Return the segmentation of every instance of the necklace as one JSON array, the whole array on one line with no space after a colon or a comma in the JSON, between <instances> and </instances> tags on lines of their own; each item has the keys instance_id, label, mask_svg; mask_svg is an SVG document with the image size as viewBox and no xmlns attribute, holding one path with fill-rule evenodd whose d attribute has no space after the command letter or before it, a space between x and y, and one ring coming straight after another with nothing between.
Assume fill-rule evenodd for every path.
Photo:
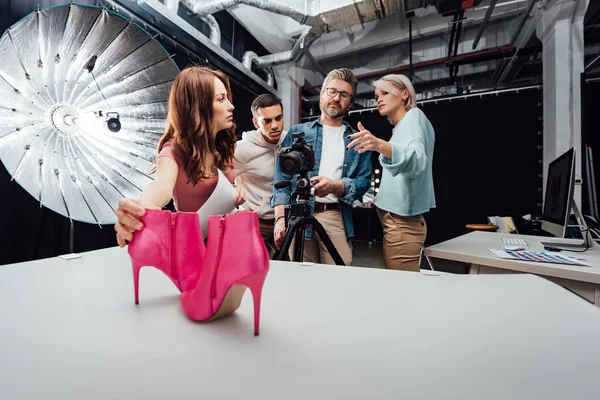
<instances>
[{"instance_id":1,"label":"necklace","mask_svg":"<svg viewBox=\"0 0 600 400\"><path fill-rule=\"evenodd\" d=\"M213 165L210 169L210 170L207 174L206 172L202 174L202 177L205 178L210 178L218 176L218 172L217 167Z\"/></svg>"}]
</instances>

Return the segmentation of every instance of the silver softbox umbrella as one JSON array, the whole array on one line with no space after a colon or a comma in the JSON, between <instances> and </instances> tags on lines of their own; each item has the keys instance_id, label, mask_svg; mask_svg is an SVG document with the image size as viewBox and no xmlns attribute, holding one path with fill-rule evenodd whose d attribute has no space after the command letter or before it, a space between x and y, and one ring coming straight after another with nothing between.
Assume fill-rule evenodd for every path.
<instances>
[{"instance_id":1,"label":"silver softbox umbrella","mask_svg":"<svg viewBox=\"0 0 600 400\"><path fill-rule=\"evenodd\" d=\"M179 71L174 61L156 39L139 26L121 16L102 8L71 4L33 11L6 31L0 39L0 159L15 180L44 206L73 220L101 224L116 223L114 209L122 197L137 197L152 178L147 175L150 164L156 157L156 142L164 130L169 88Z\"/></svg>"}]
</instances>

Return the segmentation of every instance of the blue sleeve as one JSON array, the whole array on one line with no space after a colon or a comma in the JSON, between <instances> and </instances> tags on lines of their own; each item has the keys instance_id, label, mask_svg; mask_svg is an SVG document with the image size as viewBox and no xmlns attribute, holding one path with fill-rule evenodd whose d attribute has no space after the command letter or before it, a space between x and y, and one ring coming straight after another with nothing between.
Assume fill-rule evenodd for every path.
<instances>
[{"instance_id":1,"label":"blue sleeve","mask_svg":"<svg viewBox=\"0 0 600 400\"><path fill-rule=\"evenodd\" d=\"M361 200L362 198L369 188L371 179L372 172L371 153L369 152L359 153L358 166L355 173L348 177L344 177L341 179L344 184L344 196L338 199L340 201L350 205L356 200Z\"/></svg>"},{"instance_id":2,"label":"blue sleeve","mask_svg":"<svg viewBox=\"0 0 600 400\"><path fill-rule=\"evenodd\" d=\"M271 200L270 198L271 207L273 208L278 205L286 205L290 203L291 193L292 193L291 186L285 187L286 188L277 189L273 185ZM274 183L283 180L289 180L293 178L293 176L288 174L283 173L280 169L280 165L279 156L276 157L274 179ZM289 129L280 146L282 148L291 146L292 142L292 133L296 132L296 124Z\"/></svg>"},{"instance_id":3,"label":"blue sleeve","mask_svg":"<svg viewBox=\"0 0 600 400\"><path fill-rule=\"evenodd\" d=\"M420 115L415 113L413 117L403 122L402 127L402 135L411 137L410 141L405 145L394 143L395 136L401 133L395 128L390 142L392 149L392 159L380 155L379 160L383 168L385 168L390 172L392 176L403 175L410 177L416 177L424 173L427 167L427 156L425 144L425 132Z\"/></svg>"}]
</instances>

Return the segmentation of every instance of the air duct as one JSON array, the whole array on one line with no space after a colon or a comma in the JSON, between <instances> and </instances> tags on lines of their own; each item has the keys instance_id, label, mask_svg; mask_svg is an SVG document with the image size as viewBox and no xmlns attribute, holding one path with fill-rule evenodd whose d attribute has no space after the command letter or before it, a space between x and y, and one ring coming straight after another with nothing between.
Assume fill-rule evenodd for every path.
<instances>
[{"instance_id":1,"label":"air duct","mask_svg":"<svg viewBox=\"0 0 600 400\"><path fill-rule=\"evenodd\" d=\"M217 46L206 36L176 13L157 0L137 0L137 5L144 11L148 13L150 17L155 18L162 24L170 30L176 32L180 31L187 35L199 44L205 47L215 56L232 67L232 73L237 74L238 72L270 93L276 94L272 86L269 86L264 79L245 67L237 60L219 46ZM148 20L138 16L125 6L115 0L102 0L102 2L112 10L120 10L120 13L137 22L144 26ZM177 40L169 38L174 43L179 43ZM153 30L160 32L157 28ZM165 35L165 30L161 32Z\"/></svg>"},{"instance_id":2,"label":"air duct","mask_svg":"<svg viewBox=\"0 0 600 400\"><path fill-rule=\"evenodd\" d=\"M209 37L212 43L220 47L221 43L221 31L217 21L211 14L203 16L197 16L200 20L207 24L210 30L210 34ZM193 13L192 16L197 17Z\"/></svg>"},{"instance_id":3,"label":"air duct","mask_svg":"<svg viewBox=\"0 0 600 400\"><path fill-rule=\"evenodd\" d=\"M309 16L297 10L293 7L273 0L181 0L182 4L195 14L202 15L208 15L241 4L252 6L264 10L287 16L295 20L301 24L314 25L314 17Z\"/></svg>"},{"instance_id":4,"label":"air duct","mask_svg":"<svg viewBox=\"0 0 600 400\"><path fill-rule=\"evenodd\" d=\"M166 0L165 3L164 3L167 8L176 13L177 13L179 4L179 0Z\"/></svg>"},{"instance_id":5,"label":"air duct","mask_svg":"<svg viewBox=\"0 0 600 400\"><path fill-rule=\"evenodd\" d=\"M318 20L321 25L324 32L331 32L336 31L354 26L361 25L365 23L385 18L389 16L397 14L403 11L402 2L395 0L367 0L358 2L322 13L318 15Z\"/></svg>"},{"instance_id":6,"label":"air duct","mask_svg":"<svg viewBox=\"0 0 600 400\"><path fill-rule=\"evenodd\" d=\"M305 52L323 33L327 33L358 25L364 25L364 23L379 19L402 12L401 2L394 0L371 0L359 2L322 13L317 16L306 15L290 6L274 0L182 0L180 1L196 15L206 15L241 4L248 5L290 17L299 23L309 25L310 29L304 32L291 50L265 56L259 57L253 52L245 52L242 63L250 70L254 64L258 68L265 68L290 62L296 62L301 59Z\"/></svg>"},{"instance_id":7,"label":"air duct","mask_svg":"<svg viewBox=\"0 0 600 400\"><path fill-rule=\"evenodd\" d=\"M270 69L265 69L265 70L267 73L267 84L271 86L275 85L274 84L274 74L272 70L272 69L268 68Z\"/></svg>"},{"instance_id":8,"label":"air duct","mask_svg":"<svg viewBox=\"0 0 600 400\"><path fill-rule=\"evenodd\" d=\"M280 65L289 62L296 62L301 58L305 51L320 35L313 32L314 28L305 30L292 49L287 51L268 55L260 57L251 51L244 52L242 62L245 67L251 69L254 64L259 68L267 68L273 66Z\"/></svg>"},{"instance_id":9,"label":"air duct","mask_svg":"<svg viewBox=\"0 0 600 400\"><path fill-rule=\"evenodd\" d=\"M153 16L157 18L174 30L181 28L181 24L173 21L179 19L178 12L180 2L185 5L185 1L175 0L167 0L164 5L156 0L137 0L138 5ZM220 48L221 36L220 28L215 18L211 15L207 15L199 16L193 14L189 15L200 19L209 26L210 32L209 38L211 42Z\"/></svg>"}]
</instances>

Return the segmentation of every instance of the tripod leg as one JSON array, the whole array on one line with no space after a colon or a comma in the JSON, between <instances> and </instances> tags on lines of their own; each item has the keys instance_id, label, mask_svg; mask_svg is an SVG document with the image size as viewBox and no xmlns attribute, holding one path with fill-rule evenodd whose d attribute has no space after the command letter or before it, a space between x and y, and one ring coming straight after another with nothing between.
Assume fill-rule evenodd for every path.
<instances>
[{"instance_id":1,"label":"tripod leg","mask_svg":"<svg viewBox=\"0 0 600 400\"><path fill-rule=\"evenodd\" d=\"M291 246L292 239L295 233L296 232L301 221L301 219L296 217L291 217L286 230L286 234L283 241L281 248L276 252L273 258L275 260L284 260L287 253L288 255L290 244Z\"/></svg>"},{"instance_id":2,"label":"tripod leg","mask_svg":"<svg viewBox=\"0 0 600 400\"><path fill-rule=\"evenodd\" d=\"M301 224L296 230L296 234L294 246L294 254L293 261L296 262L302 262L303 260L304 244L304 230Z\"/></svg>"},{"instance_id":3,"label":"tripod leg","mask_svg":"<svg viewBox=\"0 0 600 400\"><path fill-rule=\"evenodd\" d=\"M312 217L310 222L313 227L319 235L329 253L337 265L345 265L344 261L338 252L333 243L326 232L321 224L316 218Z\"/></svg>"}]
</instances>

